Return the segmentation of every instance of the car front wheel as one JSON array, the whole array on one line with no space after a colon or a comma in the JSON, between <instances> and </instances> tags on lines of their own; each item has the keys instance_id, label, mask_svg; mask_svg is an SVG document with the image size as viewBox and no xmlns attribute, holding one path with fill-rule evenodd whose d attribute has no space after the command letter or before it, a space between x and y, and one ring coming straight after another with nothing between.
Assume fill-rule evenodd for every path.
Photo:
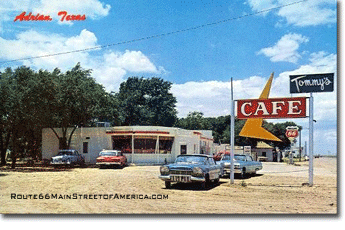
<instances>
[{"instance_id":1,"label":"car front wheel","mask_svg":"<svg viewBox=\"0 0 345 230\"><path fill-rule=\"evenodd\" d=\"M246 170L244 167L241 171L241 175L240 175L242 179L246 178L247 174L246 175Z\"/></svg>"},{"instance_id":2,"label":"car front wheel","mask_svg":"<svg viewBox=\"0 0 345 230\"><path fill-rule=\"evenodd\" d=\"M171 187L171 182L169 181L165 181L165 187L168 189L172 188Z\"/></svg>"}]
</instances>

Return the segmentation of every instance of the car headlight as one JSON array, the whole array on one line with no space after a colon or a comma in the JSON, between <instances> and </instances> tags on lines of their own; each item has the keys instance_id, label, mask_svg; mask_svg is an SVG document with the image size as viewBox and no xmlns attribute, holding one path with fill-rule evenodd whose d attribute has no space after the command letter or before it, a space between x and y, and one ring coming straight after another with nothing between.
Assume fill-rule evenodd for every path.
<instances>
[{"instance_id":1,"label":"car headlight","mask_svg":"<svg viewBox=\"0 0 345 230\"><path fill-rule=\"evenodd\" d=\"M160 169L161 174L164 175L168 175L169 173L169 168L166 166L161 166Z\"/></svg>"},{"instance_id":2,"label":"car headlight","mask_svg":"<svg viewBox=\"0 0 345 230\"><path fill-rule=\"evenodd\" d=\"M194 175L192 176L204 176L204 174L202 169L198 167L194 167L193 170L192 174Z\"/></svg>"}]
</instances>

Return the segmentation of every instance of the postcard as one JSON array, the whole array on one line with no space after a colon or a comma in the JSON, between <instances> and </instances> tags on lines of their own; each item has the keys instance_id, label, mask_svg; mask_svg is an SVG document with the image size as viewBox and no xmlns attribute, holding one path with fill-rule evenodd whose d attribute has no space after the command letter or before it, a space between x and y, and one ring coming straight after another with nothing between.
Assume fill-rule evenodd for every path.
<instances>
[{"instance_id":1,"label":"postcard","mask_svg":"<svg viewBox=\"0 0 345 230\"><path fill-rule=\"evenodd\" d=\"M305 214L338 215L337 145L337 2L324 0L246 1L181 1L69 0L1 1L0 8L0 214L6 214L241 214Z\"/></svg>"}]
</instances>

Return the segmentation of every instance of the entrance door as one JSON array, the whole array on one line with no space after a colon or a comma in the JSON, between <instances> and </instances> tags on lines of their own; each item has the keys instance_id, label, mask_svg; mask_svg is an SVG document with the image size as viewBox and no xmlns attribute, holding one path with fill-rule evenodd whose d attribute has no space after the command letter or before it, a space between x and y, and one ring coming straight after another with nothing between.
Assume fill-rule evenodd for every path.
<instances>
[{"instance_id":1,"label":"entrance door","mask_svg":"<svg viewBox=\"0 0 345 230\"><path fill-rule=\"evenodd\" d=\"M180 153L181 155L186 154L187 154L187 145L181 145L180 148Z\"/></svg>"},{"instance_id":2,"label":"entrance door","mask_svg":"<svg viewBox=\"0 0 345 230\"><path fill-rule=\"evenodd\" d=\"M85 158L85 162L88 163L92 163L90 158L89 147L89 143L87 142L83 142L83 146L82 153L81 153Z\"/></svg>"}]
</instances>

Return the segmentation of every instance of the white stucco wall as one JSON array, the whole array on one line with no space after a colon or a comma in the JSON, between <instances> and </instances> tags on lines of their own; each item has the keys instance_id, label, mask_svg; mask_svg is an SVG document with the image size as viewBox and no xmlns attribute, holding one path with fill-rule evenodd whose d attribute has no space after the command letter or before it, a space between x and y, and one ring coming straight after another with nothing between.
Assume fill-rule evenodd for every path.
<instances>
[{"instance_id":1,"label":"white stucco wall","mask_svg":"<svg viewBox=\"0 0 345 230\"><path fill-rule=\"evenodd\" d=\"M208 130L201 130L195 131L176 128L153 126L121 126L119 127L99 127L77 128L73 135L70 148L76 150L85 156L85 161L92 164L96 163L96 159L100 151L104 149L112 149L112 136L117 134L107 133L107 131L122 132L140 131L149 132L151 131L156 132L168 132L168 134L137 134L140 135L151 135L175 137L174 138L171 154L135 154L125 154L129 163L160 164L164 163L165 161L169 162L173 162L180 153L181 145L187 145L187 154L196 154L200 153L201 140L209 146L209 152L206 154L212 154L213 144L212 131ZM59 141L51 129L42 129L42 159L49 159L58 153ZM83 142L88 142L88 153L83 153ZM56 129L57 133L61 136L61 129ZM67 131L70 133L72 128Z\"/></svg>"}]
</instances>

